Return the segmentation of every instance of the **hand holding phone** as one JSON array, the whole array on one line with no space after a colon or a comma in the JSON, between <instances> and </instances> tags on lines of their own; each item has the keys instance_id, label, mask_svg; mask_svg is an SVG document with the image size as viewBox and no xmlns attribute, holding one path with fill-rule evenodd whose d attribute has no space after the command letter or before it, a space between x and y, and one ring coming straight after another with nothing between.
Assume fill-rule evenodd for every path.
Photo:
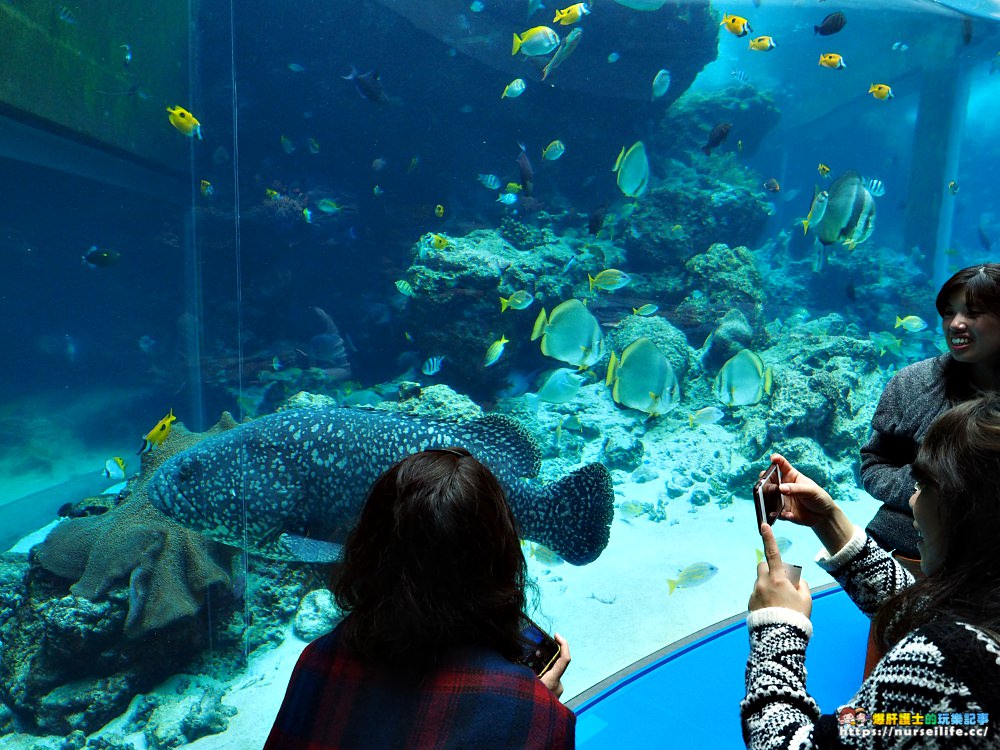
<instances>
[{"instance_id":1,"label":"hand holding phone","mask_svg":"<svg viewBox=\"0 0 1000 750\"><path fill-rule=\"evenodd\" d=\"M763 476L756 483L753 488L753 496L756 512L758 533L761 524L766 523L772 526L784 508L784 498L778 489L782 479L780 470L777 464L771 464Z\"/></svg>"},{"instance_id":2,"label":"hand holding phone","mask_svg":"<svg viewBox=\"0 0 1000 750\"><path fill-rule=\"evenodd\" d=\"M560 654L560 645L536 624L524 615L523 620L522 634L523 650L518 662L526 665L540 677L550 669Z\"/></svg>"},{"instance_id":3,"label":"hand holding phone","mask_svg":"<svg viewBox=\"0 0 1000 750\"><path fill-rule=\"evenodd\" d=\"M758 534L762 523L766 523L772 527L779 518L785 507L785 499L778 488L782 481L781 472L777 464L771 464L763 476L753 487L753 492L757 521ZM801 567L784 562L782 562L787 576L793 585L797 587L801 576Z\"/></svg>"}]
</instances>

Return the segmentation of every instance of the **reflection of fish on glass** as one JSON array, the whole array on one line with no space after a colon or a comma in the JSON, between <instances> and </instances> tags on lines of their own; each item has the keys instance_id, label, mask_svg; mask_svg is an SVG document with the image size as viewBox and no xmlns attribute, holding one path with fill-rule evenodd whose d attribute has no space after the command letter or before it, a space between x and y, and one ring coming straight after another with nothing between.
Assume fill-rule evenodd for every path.
<instances>
[{"instance_id":1,"label":"reflection of fish on glass","mask_svg":"<svg viewBox=\"0 0 1000 750\"><path fill-rule=\"evenodd\" d=\"M338 328L330 316L322 309L318 307L312 307L313 312L320 318L324 326L324 331L312 337L309 342L308 353L311 366L320 368L330 377L337 380L347 380L351 374L351 367L348 359L344 340L341 336Z\"/></svg>"}]
</instances>

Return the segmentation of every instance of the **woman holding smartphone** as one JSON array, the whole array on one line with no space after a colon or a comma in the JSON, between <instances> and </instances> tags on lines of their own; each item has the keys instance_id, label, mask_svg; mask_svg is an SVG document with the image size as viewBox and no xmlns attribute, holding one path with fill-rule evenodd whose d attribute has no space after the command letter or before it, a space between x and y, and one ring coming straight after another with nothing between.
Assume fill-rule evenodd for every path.
<instances>
[{"instance_id":1,"label":"woman holding smartphone","mask_svg":"<svg viewBox=\"0 0 1000 750\"><path fill-rule=\"evenodd\" d=\"M461 447L424 451L401 460L380 477L371 488L359 521L347 540L342 572L331 588L346 617L334 631L309 644L300 656L265 750L416 748L573 748L575 740L575 715L559 701L562 675L571 660L567 642L557 635L559 657L540 678L518 662L523 652L526 568L515 521L499 484L490 471Z\"/></svg>"},{"instance_id":2,"label":"woman holding smartphone","mask_svg":"<svg viewBox=\"0 0 1000 750\"><path fill-rule=\"evenodd\" d=\"M920 729L949 722L948 736L898 732L866 733L859 726L842 727L833 714L824 715L805 688L805 649L811 633L811 598L807 584L792 585L787 578L770 526L762 524L766 560L758 568L758 578L749 603L750 656L746 676L747 694L741 705L744 735L750 748L1000 748L1000 559L995 550L1000 535L1000 394L989 394L951 408L930 425L911 468L916 483L910 498L924 578L918 581L861 529L854 526L827 493L778 454L771 457L784 476L779 489L786 500L780 518L813 528L825 548L816 561L839 581L856 605L873 620L875 636L886 652L846 707L863 710L866 716L920 717ZM957 715L963 727L953 726Z\"/></svg>"}]
</instances>

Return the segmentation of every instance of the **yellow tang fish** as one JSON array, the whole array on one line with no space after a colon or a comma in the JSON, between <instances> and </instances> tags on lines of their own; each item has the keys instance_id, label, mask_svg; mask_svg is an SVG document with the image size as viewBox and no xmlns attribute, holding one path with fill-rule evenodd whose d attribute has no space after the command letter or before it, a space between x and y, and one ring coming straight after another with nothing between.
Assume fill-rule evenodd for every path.
<instances>
[{"instance_id":1,"label":"yellow tang fish","mask_svg":"<svg viewBox=\"0 0 1000 750\"><path fill-rule=\"evenodd\" d=\"M723 19L720 25L726 28L726 30L738 37L744 36L753 31L747 19L745 18L730 14L724 14Z\"/></svg>"},{"instance_id":2,"label":"yellow tang fish","mask_svg":"<svg viewBox=\"0 0 1000 750\"><path fill-rule=\"evenodd\" d=\"M523 189L522 185L518 183L513 182L509 182L505 188L506 192L514 194L520 193Z\"/></svg>"},{"instance_id":3,"label":"yellow tang fish","mask_svg":"<svg viewBox=\"0 0 1000 750\"><path fill-rule=\"evenodd\" d=\"M676 588L687 588L699 585L711 579L718 571L718 567L706 562L702 562L689 565L681 571L676 579L666 579L669 587L668 595L673 593Z\"/></svg>"},{"instance_id":4,"label":"yellow tang fish","mask_svg":"<svg viewBox=\"0 0 1000 750\"><path fill-rule=\"evenodd\" d=\"M769 51L778 46L771 36L761 36L753 39L749 43L749 49L756 51Z\"/></svg>"},{"instance_id":5,"label":"yellow tang fish","mask_svg":"<svg viewBox=\"0 0 1000 750\"><path fill-rule=\"evenodd\" d=\"M196 137L200 140L203 140L200 122L187 110L179 106L165 108L169 115L169 121L177 130L186 136L191 137Z\"/></svg>"},{"instance_id":6,"label":"yellow tang fish","mask_svg":"<svg viewBox=\"0 0 1000 750\"><path fill-rule=\"evenodd\" d=\"M819 163L817 169L819 173L822 177L828 177L831 171L829 166L824 163Z\"/></svg>"},{"instance_id":7,"label":"yellow tang fish","mask_svg":"<svg viewBox=\"0 0 1000 750\"><path fill-rule=\"evenodd\" d=\"M894 97L891 87L885 84L878 84L872 83L868 91L875 98L879 100L886 101Z\"/></svg>"},{"instance_id":8,"label":"yellow tang fish","mask_svg":"<svg viewBox=\"0 0 1000 750\"><path fill-rule=\"evenodd\" d=\"M819 65L830 69L842 69L847 67L841 55L836 53L823 53L819 59Z\"/></svg>"},{"instance_id":9,"label":"yellow tang fish","mask_svg":"<svg viewBox=\"0 0 1000 750\"><path fill-rule=\"evenodd\" d=\"M444 206L441 204L437 204L434 209L434 213L437 218L441 218L444 216L445 210Z\"/></svg>"},{"instance_id":10,"label":"yellow tang fish","mask_svg":"<svg viewBox=\"0 0 1000 750\"><path fill-rule=\"evenodd\" d=\"M562 25L570 25L579 21L585 15L590 14L590 8L588 4L581 2L570 6L562 10L556 10L553 22L557 22Z\"/></svg>"},{"instance_id":11,"label":"yellow tang fish","mask_svg":"<svg viewBox=\"0 0 1000 750\"><path fill-rule=\"evenodd\" d=\"M170 408L169 414L162 419L147 433L137 454L139 455L148 453L161 444L166 439L170 432L172 423L177 420Z\"/></svg>"}]
</instances>

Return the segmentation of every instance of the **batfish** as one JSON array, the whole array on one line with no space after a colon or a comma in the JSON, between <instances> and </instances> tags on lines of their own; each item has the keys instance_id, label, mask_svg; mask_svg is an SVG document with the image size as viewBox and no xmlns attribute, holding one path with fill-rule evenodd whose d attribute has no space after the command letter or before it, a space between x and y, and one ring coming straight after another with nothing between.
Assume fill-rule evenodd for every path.
<instances>
[{"instance_id":1,"label":"batfish","mask_svg":"<svg viewBox=\"0 0 1000 750\"><path fill-rule=\"evenodd\" d=\"M875 212L874 200L870 192L865 188L860 176L855 171L848 171L837 179L830 187L826 210L816 229L817 237L824 246L839 242L843 242L852 248L856 245L863 243L871 234L874 228Z\"/></svg>"},{"instance_id":2,"label":"batfish","mask_svg":"<svg viewBox=\"0 0 1000 750\"><path fill-rule=\"evenodd\" d=\"M523 537L549 548L574 565L592 563L607 546L613 513L613 490L610 472L602 464L589 464L548 485L525 481L538 475L541 467L541 450L527 429L513 418L492 414L473 421L442 421L362 408L325 407L289 410L259 418L201 442L165 462L150 482L148 493L152 504L172 519L215 540L275 559L323 562L339 560L344 539L358 518L369 488L379 476L400 458L428 448L462 446L493 471L505 491Z\"/></svg>"}]
</instances>

